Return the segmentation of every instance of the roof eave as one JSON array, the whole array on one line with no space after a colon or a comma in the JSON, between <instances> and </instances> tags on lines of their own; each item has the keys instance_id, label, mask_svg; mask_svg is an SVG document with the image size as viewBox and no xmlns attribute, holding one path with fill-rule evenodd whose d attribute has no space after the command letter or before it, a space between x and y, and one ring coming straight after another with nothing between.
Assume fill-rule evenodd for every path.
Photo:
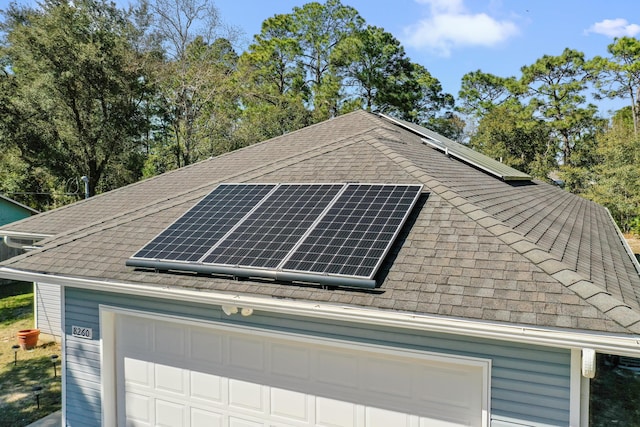
<instances>
[{"instance_id":1,"label":"roof eave","mask_svg":"<svg viewBox=\"0 0 640 427\"><path fill-rule=\"evenodd\" d=\"M39 211L10 198L2 195L0 193L0 199L4 200L19 207L28 211L32 214L37 214L41 213Z\"/></svg>"},{"instance_id":2,"label":"roof eave","mask_svg":"<svg viewBox=\"0 0 640 427\"><path fill-rule=\"evenodd\" d=\"M0 277L8 279L45 283L106 292L117 292L125 294L155 298L176 298L190 302L214 305L229 305L245 307L275 313L333 320L371 325L444 333L567 349L591 348L601 353L636 357L640 357L640 336L631 334L627 335L588 331L572 331L564 329L501 323L414 313L382 310L363 307L338 305L307 301L286 300L240 294L215 292L209 291L205 292L179 288L162 287L102 280L80 277L70 277L19 270L8 267L0 267Z\"/></svg>"}]
</instances>

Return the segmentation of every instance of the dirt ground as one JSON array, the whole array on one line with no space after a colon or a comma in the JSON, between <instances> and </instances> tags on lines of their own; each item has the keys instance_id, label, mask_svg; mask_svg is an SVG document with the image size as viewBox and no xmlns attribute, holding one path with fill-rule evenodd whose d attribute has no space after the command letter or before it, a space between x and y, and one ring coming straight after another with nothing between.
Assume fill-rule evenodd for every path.
<instances>
[{"instance_id":1,"label":"dirt ground","mask_svg":"<svg viewBox=\"0 0 640 427\"><path fill-rule=\"evenodd\" d=\"M640 254L640 236L637 236L625 235L625 237L630 246L632 250L635 254Z\"/></svg>"}]
</instances>

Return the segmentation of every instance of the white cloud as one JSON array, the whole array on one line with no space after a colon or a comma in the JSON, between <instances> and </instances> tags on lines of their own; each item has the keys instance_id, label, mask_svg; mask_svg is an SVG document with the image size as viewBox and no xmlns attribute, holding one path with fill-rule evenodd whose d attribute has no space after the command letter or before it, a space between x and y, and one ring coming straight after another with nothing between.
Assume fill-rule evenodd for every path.
<instances>
[{"instance_id":1,"label":"white cloud","mask_svg":"<svg viewBox=\"0 0 640 427\"><path fill-rule=\"evenodd\" d=\"M518 27L512 21L499 21L484 13L471 13L464 7L463 0L415 0L419 3L428 5L430 9L430 16L410 26L405 29L405 44L418 48L429 48L444 56L449 56L452 49L465 46L493 46L519 33Z\"/></svg>"},{"instance_id":2,"label":"white cloud","mask_svg":"<svg viewBox=\"0 0 640 427\"><path fill-rule=\"evenodd\" d=\"M625 19L620 18L616 19L606 19L596 23L590 27L587 31L588 32L596 33L610 37L621 37L626 36L633 37L640 33L640 25L635 24L631 24Z\"/></svg>"}]
</instances>

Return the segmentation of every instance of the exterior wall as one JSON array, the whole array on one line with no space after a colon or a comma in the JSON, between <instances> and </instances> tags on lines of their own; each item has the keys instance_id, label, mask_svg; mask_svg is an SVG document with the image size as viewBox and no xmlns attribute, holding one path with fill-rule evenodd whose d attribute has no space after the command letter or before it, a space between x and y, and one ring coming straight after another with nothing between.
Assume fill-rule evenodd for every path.
<instances>
[{"instance_id":1,"label":"exterior wall","mask_svg":"<svg viewBox=\"0 0 640 427\"><path fill-rule=\"evenodd\" d=\"M4 199L0 198L0 225L4 225L22 219L29 217L32 213L27 209L25 208L10 202Z\"/></svg>"},{"instance_id":2,"label":"exterior wall","mask_svg":"<svg viewBox=\"0 0 640 427\"><path fill-rule=\"evenodd\" d=\"M0 237L0 262L21 254L24 252L19 249L9 247L5 245ZM8 283L11 281L4 279L0 278L0 284Z\"/></svg>"},{"instance_id":3,"label":"exterior wall","mask_svg":"<svg viewBox=\"0 0 640 427\"><path fill-rule=\"evenodd\" d=\"M265 314L258 312L249 317L225 316L219 307L171 300L160 300L71 288L65 288L64 304L65 322L65 353L62 358L65 364L66 404L66 420L68 425L77 426L100 425L101 415L100 352L100 333L99 304L185 317L236 324L344 340L351 342L361 342L466 356L492 359L491 396L492 427L523 426L567 426L569 422L570 376L571 351L522 344L467 338L466 337L407 330L401 331L389 328L379 328L306 318ZM71 337L71 329L74 325L93 329L92 340Z\"/></svg>"},{"instance_id":4,"label":"exterior wall","mask_svg":"<svg viewBox=\"0 0 640 427\"><path fill-rule=\"evenodd\" d=\"M29 217L33 213L28 210L5 199L0 197L0 226ZM0 236L0 262L8 259L23 253L24 251L6 246ZM0 284L11 282L4 279L0 279Z\"/></svg>"},{"instance_id":5,"label":"exterior wall","mask_svg":"<svg viewBox=\"0 0 640 427\"><path fill-rule=\"evenodd\" d=\"M59 337L61 336L61 291L59 285L55 285L40 283L34 283L35 302L36 306L35 312L36 326L43 333Z\"/></svg>"}]
</instances>

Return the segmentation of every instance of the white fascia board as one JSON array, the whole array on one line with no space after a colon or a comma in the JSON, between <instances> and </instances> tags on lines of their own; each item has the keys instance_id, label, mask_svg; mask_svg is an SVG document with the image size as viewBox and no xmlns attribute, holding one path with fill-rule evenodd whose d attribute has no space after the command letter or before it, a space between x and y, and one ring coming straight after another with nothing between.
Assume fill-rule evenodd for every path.
<instances>
[{"instance_id":1,"label":"white fascia board","mask_svg":"<svg viewBox=\"0 0 640 427\"><path fill-rule=\"evenodd\" d=\"M99 291L166 299L175 298L184 301L221 306L225 305L250 308L268 312L341 321L345 322L452 334L568 349L592 348L601 353L636 357L640 357L640 336L634 335L611 334L589 331L578 331L522 325L518 325L404 312L390 311L368 308L336 305L325 303L251 296L238 294L155 286L54 275L19 270L0 266L0 278L47 283Z\"/></svg>"}]
</instances>

